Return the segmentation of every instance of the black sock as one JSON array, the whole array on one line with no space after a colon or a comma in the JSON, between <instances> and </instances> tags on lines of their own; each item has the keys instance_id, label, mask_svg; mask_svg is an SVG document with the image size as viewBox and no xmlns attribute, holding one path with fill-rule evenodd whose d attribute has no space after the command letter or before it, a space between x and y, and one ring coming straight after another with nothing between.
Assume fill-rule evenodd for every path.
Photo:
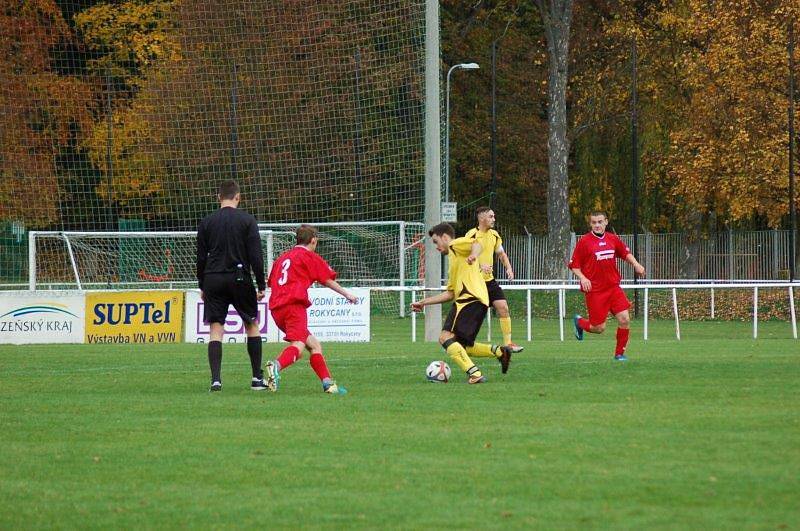
<instances>
[{"instance_id":1,"label":"black sock","mask_svg":"<svg viewBox=\"0 0 800 531\"><path fill-rule=\"evenodd\" d=\"M216 381L221 382L222 345L221 341L210 341L208 344L208 357L210 369L211 369L212 383Z\"/></svg>"},{"instance_id":2,"label":"black sock","mask_svg":"<svg viewBox=\"0 0 800 531\"><path fill-rule=\"evenodd\" d=\"M262 360L262 345L261 337L247 337L247 350L250 358L253 378L263 378L263 372L261 368Z\"/></svg>"}]
</instances>

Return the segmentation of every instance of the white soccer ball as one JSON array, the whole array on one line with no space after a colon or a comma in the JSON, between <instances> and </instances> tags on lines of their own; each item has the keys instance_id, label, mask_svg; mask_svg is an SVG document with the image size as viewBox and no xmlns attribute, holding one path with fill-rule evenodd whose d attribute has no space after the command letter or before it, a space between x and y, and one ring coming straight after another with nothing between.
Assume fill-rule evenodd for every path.
<instances>
[{"instance_id":1,"label":"white soccer ball","mask_svg":"<svg viewBox=\"0 0 800 531\"><path fill-rule=\"evenodd\" d=\"M451 376L451 369L446 362L438 360L430 363L426 370L426 376L428 381L435 383L447 383Z\"/></svg>"}]
</instances>

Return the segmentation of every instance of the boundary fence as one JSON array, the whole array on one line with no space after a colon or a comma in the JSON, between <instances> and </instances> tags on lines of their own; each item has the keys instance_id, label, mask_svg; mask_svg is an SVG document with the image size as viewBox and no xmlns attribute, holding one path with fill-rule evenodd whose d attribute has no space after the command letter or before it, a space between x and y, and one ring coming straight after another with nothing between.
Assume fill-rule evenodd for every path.
<instances>
[{"instance_id":1,"label":"boundary fence","mask_svg":"<svg viewBox=\"0 0 800 531\"><path fill-rule=\"evenodd\" d=\"M676 339L681 340L680 321L680 312L677 301L677 290L710 290L712 317L714 312L715 291L727 289L753 289L753 338L758 339L758 329L759 289L786 289L789 303L790 324L793 338L798 339L794 292L794 288L800 288L800 282L743 282L727 283L723 282L671 283L650 283L622 283L622 289L637 289L643 291L643 340L649 340L649 302L651 290L670 290L671 293ZM532 324L533 316L532 293L542 291L557 291L559 330L559 339L563 342L565 337L566 301L565 296L567 291L578 291L581 287L576 284L559 283L551 284L502 285L503 289L513 291L526 291L526 323L527 341L532 341ZM371 288L376 290L395 291L411 291L411 303L417 299L417 293L421 291L432 291L422 288ZM411 321L411 334L412 342L416 342L417 313L412 312ZM487 320L488 334L491 338L491 311Z\"/></svg>"},{"instance_id":2,"label":"boundary fence","mask_svg":"<svg viewBox=\"0 0 800 531\"><path fill-rule=\"evenodd\" d=\"M762 231L729 231L713 234L697 242L693 249L696 256L697 279L749 280L788 280L790 248L790 230L766 230ZM647 270L649 279L684 279L684 268L691 250L684 233L645 233L638 235L638 259ZM531 280L545 278L548 236L529 234L504 236L504 247L509 256L517 278ZM620 270L623 279L633 279L633 270L629 264L619 262ZM633 234L619 234L622 240L633 249ZM571 273L564 264L562 279L572 279ZM504 268L498 268L496 275L498 279L506 279ZM574 249L575 244L580 235L572 234L570 249Z\"/></svg>"}]
</instances>

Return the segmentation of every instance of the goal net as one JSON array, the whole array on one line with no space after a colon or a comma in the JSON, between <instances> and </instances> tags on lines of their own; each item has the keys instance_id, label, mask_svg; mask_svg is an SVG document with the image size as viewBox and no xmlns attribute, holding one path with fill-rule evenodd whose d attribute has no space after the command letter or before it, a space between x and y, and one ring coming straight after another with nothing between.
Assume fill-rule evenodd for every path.
<instances>
[{"instance_id":1,"label":"goal net","mask_svg":"<svg viewBox=\"0 0 800 531\"><path fill-rule=\"evenodd\" d=\"M319 242L317 250L337 272L337 278L341 283L363 287L398 286L414 286L424 282L424 227L422 223L395 222L381 222L331 223L318 223L313 225L319 230ZM295 244L294 231L300 224L261 223L259 228L271 230L266 242L269 256L277 256ZM389 292L375 291L371 298L372 306L385 313L405 315L406 294L402 292Z\"/></svg>"},{"instance_id":2,"label":"goal net","mask_svg":"<svg viewBox=\"0 0 800 531\"><path fill-rule=\"evenodd\" d=\"M29 234L30 289L76 288L81 289L191 287L196 285L196 231L154 232L33 232ZM365 287L418 285L421 280L424 230L422 223L390 222L363 222L346 224L326 223L316 225L321 230L318 251L337 272L339 281L346 285ZM262 224L260 232L267 275L274 260L282 253L295 245L295 230L298 225L284 224ZM395 315L404 313L405 295L399 292L377 292L371 303L377 310Z\"/></svg>"}]
</instances>

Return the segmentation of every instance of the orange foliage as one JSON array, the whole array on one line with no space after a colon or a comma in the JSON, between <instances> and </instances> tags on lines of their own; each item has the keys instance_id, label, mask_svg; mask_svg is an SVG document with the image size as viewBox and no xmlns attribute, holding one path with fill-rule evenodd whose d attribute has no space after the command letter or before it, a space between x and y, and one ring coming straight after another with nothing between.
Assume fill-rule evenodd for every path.
<instances>
[{"instance_id":1,"label":"orange foliage","mask_svg":"<svg viewBox=\"0 0 800 531\"><path fill-rule=\"evenodd\" d=\"M45 226L57 220L59 215L59 188L55 159L63 148L80 140L81 132L90 126L91 93L88 86L76 78L58 75L52 72L50 50L73 38L60 12L53 0L35 0L23 2L7 2L7 6L0 10L0 78L4 79L0 87L0 105L5 111L0 113L0 193L5 199L0 205L0 219L13 219L21 221L30 226Z\"/></svg>"}]
</instances>

